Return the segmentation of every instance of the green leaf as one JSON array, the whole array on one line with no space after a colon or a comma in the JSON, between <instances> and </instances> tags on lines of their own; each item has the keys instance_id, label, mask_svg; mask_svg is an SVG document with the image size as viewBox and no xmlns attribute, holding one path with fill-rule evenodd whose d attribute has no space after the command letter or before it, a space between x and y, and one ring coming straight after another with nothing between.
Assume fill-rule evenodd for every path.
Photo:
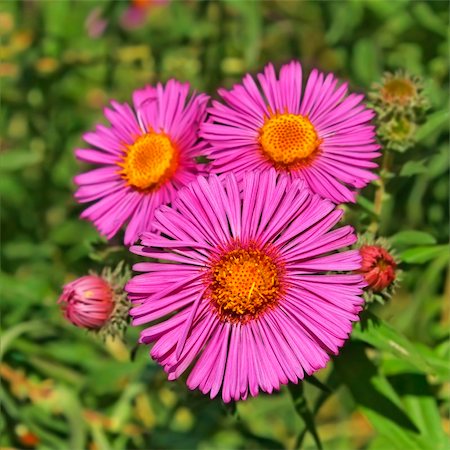
<instances>
[{"instance_id":1,"label":"green leaf","mask_svg":"<svg viewBox=\"0 0 450 450\"><path fill-rule=\"evenodd\" d=\"M390 382L395 389L408 413L420 430L421 435L425 436L429 442L433 443L435 449L439 450L447 448L448 440L442 427L438 408L431 389L427 381L426 375L413 373L402 373L389 378Z\"/></svg>"},{"instance_id":2,"label":"green leaf","mask_svg":"<svg viewBox=\"0 0 450 450\"><path fill-rule=\"evenodd\" d=\"M326 33L326 40L328 44L333 45L337 43L345 37L351 36L355 28L361 21L363 14L363 5L358 2L348 2L345 9L339 4L329 4L332 12L330 25Z\"/></svg>"},{"instance_id":3,"label":"green leaf","mask_svg":"<svg viewBox=\"0 0 450 450\"><path fill-rule=\"evenodd\" d=\"M261 6L260 2L247 2L234 2L233 5L240 13L242 18L243 24L242 32L244 33L244 37L246 44L244 48L244 55L247 66L251 67L258 61L258 57L260 52L262 27Z\"/></svg>"},{"instance_id":4,"label":"green leaf","mask_svg":"<svg viewBox=\"0 0 450 450\"><path fill-rule=\"evenodd\" d=\"M384 437L389 444L388 448L395 450L423 450L427 449L433 450L433 443L428 441L419 434L420 430L405 411L400 399L386 378L377 372L377 368L367 357L363 343L349 342L334 361L334 365L342 381L346 385L358 407L371 423L379 434Z\"/></svg>"},{"instance_id":5,"label":"green leaf","mask_svg":"<svg viewBox=\"0 0 450 450\"><path fill-rule=\"evenodd\" d=\"M433 136L436 136L444 127L448 126L449 116L448 110L444 110L442 111L438 111L428 116L427 121L417 130L416 137L416 141L420 142L424 141Z\"/></svg>"},{"instance_id":6,"label":"green leaf","mask_svg":"<svg viewBox=\"0 0 450 450\"><path fill-rule=\"evenodd\" d=\"M39 153L26 150L10 150L3 153L0 159L0 171L9 171L20 170L38 163L43 160L43 155Z\"/></svg>"},{"instance_id":7,"label":"green leaf","mask_svg":"<svg viewBox=\"0 0 450 450\"><path fill-rule=\"evenodd\" d=\"M109 442L105 432L102 427L98 424L94 423L95 424L89 424L91 428L92 435L97 448L100 450L112 450L112 448Z\"/></svg>"},{"instance_id":8,"label":"green leaf","mask_svg":"<svg viewBox=\"0 0 450 450\"><path fill-rule=\"evenodd\" d=\"M374 214L374 206L373 202L372 202L361 195L360 194L357 198L357 204L361 206L364 209L371 214Z\"/></svg>"},{"instance_id":9,"label":"green leaf","mask_svg":"<svg viewBox=\"0 0 450 450\"><path fill-rule=\"evenodd\" d=\"M423 245L432 245L437 243L435 237L428 233L422 231L410 230L405 230L399 232L395 234L389 238L390 242L395 246Z\"/></svg>"},{"instance_id":10,"label":"green leaf","mask_svg":"<svg viewBox=\"0 0 450 450\"><path fill-rule=\"evenodd\" d=\"M417 352L425 359L427 363L431 368L431 373L436 376L442 381L444 382L448 380L450 376L449 356L450 356L448 351L444 351L443 354L439 354L439 349L433 349L421 343L416 343L415 346Z\"/></svg>"},{"instance_id":11,"label":"green leaf","mask_svg":"<svg viewBox=\"0 0 450 450\"><path fill-rule=\"evenodd\" d=\"M112 431L118 432L131 418L133 410L133 403L135 399L138 394L144 391L144 385L140 383L130 383L122 392L122 393L115 405L111 415Z\"/></svg>"},{"instance_id":12,"label":"green leaf","mask_svg":"<svg viewBox=\"0 0 450 450\"><path fill-rule=\"evenodd\" d=\"M94 241L98 237L96 230L89 223L77 220L66 220L53 230L49 238L54 242L60 245L68 245L77 243L81 240L90 241Z\"/></svg>"},{"instance_id":13,"label":"green leaf","mask_svg":"<svg viewBox=\"0 0 450 450\"><path fill-rule=\"evenodd\" d=\"M412 10L415 17L419 23L421 25L425 28L440 35L441 36L446 37L448 32L447 25L446 21L440 18L433 10L430 5L425 2L418 2L413 5Z\"/></svg>"},{"instance_id":14,"label":"green leaf","mask_svg":"<svg viewBox=\"0 0 450 450\"><path fill-rule=\"evenodd\" d=\"M400 254L400 257L404 262L412 264L422 264L446 254L448 255L449 249L448 245L440 245L436 246L422 246L409 249Z\"/></svg>"},{"instance_id":15,"label":"green leaf","mask_svg":"<svg viewBox=\"0 0 450 450\"><path fill-rule=\"evenodd\" d=\"M69 444L70 448L77 449L85 448L86 432L86 427L85 422L78 419L83 416L82 406L77 396L73 390L62 386L58 391L58 396L61 402L61 407L66 417L70 427L70 435Z\"/></svg>"},{"instance_id":16,"label":"green leaf","mask_svg":"<svg viewBox=\"0 0 450 450\"><path fill-rule=\"evenodd\" d=\"M361 39L356 42L353 48L353 53L352 64L355 74L365 85L369 85L380 77L380 64L376 46L373 40L368 38Z\"/></svg>"},{"instance_id":17,"label":"green leaf","mask_svg":"<svg viewBox=\"0 0 450 450\"><path fill-rule=\"evenodd\" d=\"M13 341L23 334L31 332L38 332L42 329L46 329L46 325L39 321L35 320L18 324L10 328L2 334L2 344L0 348L0 356L3 356L10 346Z\"/></svg>"},{"instance_id":18,"label":"green leaf","mask_svg":"<svg viewBox=\"0 0 450 450\"><path fill-rule=\"evenodd\" d=\"M423 173L427 172L427 168L424 164L425 160L420 160L422 161L409 161L404 164L400 172L400 176L404 176L407 177L412 176Z\"/></svg>"},{"instance_id":19,"label":"green leaf","mask_svg":"<svg viewBox=\"0 0 450 450\"><path fill-rule=\"evenodd\" d=\"M371 313L366 313L361 316L361 321L355 325L352 335L352 338L365 342L380 350L389 352L398 358L405 360L424 373L434 373L433 369L423 356L416 346L403 335L388 324Z\"/></svg>"},{"instance_id":20,"label":"green leaf","mask_svg":"<svg viewBox=\"0 0 450 450\"><path fill-rule=\"evenodd\" d=\"M47 430L47 429L39 423L42 421L43 414L38 414L41 412L40 408L35 408L29 405L25 406L27 407L22 408L20 418L23 423L27 425L32 432L38 436L43 441L39 448L48 449L52 449L67 448L67 443L62 438L55 433Z\"/></svg>"}]
</instances>

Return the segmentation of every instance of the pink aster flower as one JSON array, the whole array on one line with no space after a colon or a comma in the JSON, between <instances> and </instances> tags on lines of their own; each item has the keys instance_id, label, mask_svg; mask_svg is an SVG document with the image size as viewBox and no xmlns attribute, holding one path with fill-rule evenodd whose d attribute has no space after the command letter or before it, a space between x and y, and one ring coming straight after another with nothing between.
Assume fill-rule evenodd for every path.
<instances>
[{"instance_id":1,"label":"pink aster flower","mask_svg":"<svg viewBox=\"0 0 450 450\"><path fill-rule=\"evenodd\" d=\"M302 178L312 191L337 203L355 201L355 194L351 188L361 188L378 177L369 171L378 165L372 161L379 156L379 147L375 142L374 127L368 123L375 114L360 104L364 96L353 94L347 95L347 83L338 87L338 80L331 74L325 75L313 69L302 93L302 71L300 63L294 61L281 68L278 81L273 65L269 64L262 73L257 75L260 87L250 75L246 76L240 85L235 85L231 91L218 89L224 103L215 101L209 110L210 120L202 125L201 135L209 142L208 157L213 160L211 169L214 173L235 172L242 175L246 170L274 168L290 175L292 179Z\"/></svg>"},{"instance_id":2,"label":"pink aster flower","mask_svg":"<svg viewBox=\"0 0 450 450\"><path fill-rule=\"evenodd\" d=\"M76 150L77 159L99 165L100 167L77 176L74 181L80 186L74 197L80 202L95 202L80 215L93 222L100 232L108 238L114 236L125 222L129 221L125 235L125 245L133 243L141 231L148 229L155 208L161 205L172 201L178 189L196 178L202 167L194 159L202 154L203 144L198 142L198 129L200 121L204 119L208 97L204 94L194 95L188 100L189 85L170 80L165 87L159 83L156 87L148 86L141 90L135 91L133 98L134 107L113 101L110 108L105 108L105 115L111 124L109 128L99 124L94 132L86 133L83 139L94 148Z\"/></svg>"},{"instance_id":3,"label":"pink aster flower","mask_svg":"<svg viewBox=\"0 0 450 450\"><path fill-rule=\"evenodd\" d=\"M90 329L99 329L108 321L114 308L113 295L113 291L110 285L103 278L93 275L88 275L77 279L74 281L65 285L61 296L58 301L67 320L79 327Z\"/></svg>"},{"instance_id":4,"label":"pink aster flower","mask_svg":"<svg viewBox=\"0 0 450 450\"><path fill-rule=\"evenodd\" d=\"M172 207L161 207L155 214L155 231L142 233L141 245L132 247L131 252L157 260L135 264L134 270L143 273L131 279L125 287L134 306L131 310L134 325L151 324L141 334L140 343L153 344L151 356L164 367L171 381L192 367L186 385L214 397L221 391L223 400L227 402L257 395L260 390L270 393L289 381L294 383L326 365L330 354L336 354L348 336L361 308L364 283L362 275L342 272L360 269L361 259L358 250L336 251L355 242L356 238L351 225L332 230L343 214L331 202L309 192L301 180L289 181L287 177L271 171L246 173L241 191L235 175L230 174L222 178L212 175L207 179L200 177L180 192Z\"/></svg>"}]
</instances>

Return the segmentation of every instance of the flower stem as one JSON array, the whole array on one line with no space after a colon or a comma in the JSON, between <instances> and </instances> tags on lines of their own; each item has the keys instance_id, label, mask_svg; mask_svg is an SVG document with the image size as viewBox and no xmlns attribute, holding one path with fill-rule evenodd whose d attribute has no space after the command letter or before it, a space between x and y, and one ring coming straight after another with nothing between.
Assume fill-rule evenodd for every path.
<instances>
[{"instance_id":1,"label":"flower stem","mask_svg":"<svg viewBox=\"0 0 450 450\"><path fill-rule=\"evenodd\" d=\"M383 210L383 205L386 199L386 188L387 180L389 175L393 160L392 152L385 150L383 156L379 182L375 193L374 204L374 212L375 216L371 223L369 227L369 231L376 234L380 226L382 210Z\"/></svg>"},{"instance_id":2,"label":"flower stem","mask_svg":"<svg viewBox=\"0 0 450 450\"><path fill-rule=\"evenodd\" d=\"M304 395L304 390L303 383L301 380L297 385L289 384L288 387L296 412L302 419L304 423L304 430L301 431L297 439L295 446L296 450L301 446L304 436L307 431L312 435L318 450L322 450L322 446L316 427L314 414L309 408Z\"/></svg>"}]
</instances>

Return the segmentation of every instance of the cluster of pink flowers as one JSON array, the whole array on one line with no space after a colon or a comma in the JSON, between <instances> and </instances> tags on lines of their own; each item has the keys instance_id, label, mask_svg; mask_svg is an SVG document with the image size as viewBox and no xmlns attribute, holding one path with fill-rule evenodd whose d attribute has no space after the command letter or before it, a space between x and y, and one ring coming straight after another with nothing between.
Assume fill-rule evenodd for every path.
<instances>
[{"instance_id":1,"label":"cluster of pink flowers","mask_svg":"<svg viewBox=\"0 0 450 450\"><path fill-rule=\"evenodd\" d=\"M76 150L77 159L98 166L74 178L78 188L75 197L79 202L91 204L81 214L109 239L125 227L124 244L146 259L133 267L138 274L126 284L134 325L149 325L141 334L140 343L152 345L151 354L173 380L188 370L187 386L214 397L220 393L225 402L279 389L281 384L295 383L325 366L331 354L336 354L348 337L362 307L362 290L375 275L363 276L360 251L344 249L357 241L352 226L335 227L343 215L338 203L354 202L358 191L375 178L376 158L380 155L372 124L373 112L362 105L363 95L349 94L347 84L340 84L335 76L313 70L304 83L301 63L294 61L282 67L278 75L271 63L256 78L248 75L230 90L219 89L220 100L211 101L206 94L189 94L189 85L174 80L134 92L132 104L111 103L104 113L111 126L100 125L83 137L89 147Z\"/></svg>"}]
</instances>

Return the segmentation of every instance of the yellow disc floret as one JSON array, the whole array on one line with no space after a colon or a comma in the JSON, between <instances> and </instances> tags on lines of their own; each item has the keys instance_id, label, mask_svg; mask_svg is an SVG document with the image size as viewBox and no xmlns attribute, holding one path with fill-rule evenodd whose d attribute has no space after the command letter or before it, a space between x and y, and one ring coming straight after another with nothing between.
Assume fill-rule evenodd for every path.
<instances>
[{"instance_id":1,"label":"yellow disc floret","mask_svg":"<svg viewBox=\"0 0 450 450\"><path fill-rule=\"evenodd\" d=\"M150 132L141 136L132 144L127 146L123 161L119 164L122 169L120 173L129 185L139 190L149 190L158 186L172 176L176 169L178 164L178 155L176 149L168 137L164 134Z\"/></svg>"},{"instance_id":2,"label":"yellow disc floret","mask_svg":"<svg viewBox=\"0 0 450 450\"><path fill-rule=\"evenodd\" d=\"M296 169L311 158L318 148L320 143L316 130L310 121L307 116L285 113L287 114L276 114L269 118L261 128L259 140L263 154L279 168L290 169Z\"/></svg>"},{"instance_id":3,"label":"yellow disc floret","mask_svg":"<svg viewBox=\"0 0 450 450\"><path fill-rule=\"evenodd\" d=\"M210 283L209 296L213 305L217 308L218 313L222 320L237 322L245 322L256 317L268 308L276 305L280 297L282 270L280 263L272 256L254 246L246 248L236 248L223 254L212 266L210 274Z\"/></svg>"}]
</instances>

